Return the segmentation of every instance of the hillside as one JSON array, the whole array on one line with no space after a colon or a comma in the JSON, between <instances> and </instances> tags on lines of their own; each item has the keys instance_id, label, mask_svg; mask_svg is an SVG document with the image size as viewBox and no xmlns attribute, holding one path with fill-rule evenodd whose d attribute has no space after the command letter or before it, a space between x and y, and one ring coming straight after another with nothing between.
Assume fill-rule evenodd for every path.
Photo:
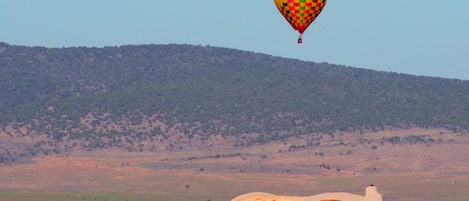
<instances>
[{"instance_id":1,"label":"hillside","mask_svg":"<svg viewBox=\"0 0 469 201\"><path fill-rule=\"evenodd\" d=\"M307 62L255 53L223 48L186 45L149 45L91 48L84 47L68 48L49 48L16 46L0 43L0 139L0 163L9 163L19 158L52 153L61 154L76 150L92 150L106 148L116 148L131 151L148 151L182 149L206 145L223 139L234 147L245 147L253 144L284 140L296 136L343 132L356 133L367 131L379 131L389 128L445 128L457 132L466 132L469 128L469 81L417 76L367 70L324 63Z\"/></svg>"}]
</instances>

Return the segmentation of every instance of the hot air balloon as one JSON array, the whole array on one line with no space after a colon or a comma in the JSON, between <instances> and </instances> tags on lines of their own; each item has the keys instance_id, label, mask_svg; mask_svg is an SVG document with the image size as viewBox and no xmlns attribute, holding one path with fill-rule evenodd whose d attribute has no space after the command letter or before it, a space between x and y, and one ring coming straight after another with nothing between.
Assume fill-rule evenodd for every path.
<instances>
[{"instance_id":1,"label":"hot air balloon","mask_svg":"<svg viewBox=\"0 0 469 201\"><path fill-rule=\"evenodd\" d=\"M308 27L316 18L322 11L326 4L327 0L274 0L277 7L280 12L293 28L298 31L300 35L298 41L300 45L302 42L302 36L305 31Z\"/></svg>"}]
</instances>

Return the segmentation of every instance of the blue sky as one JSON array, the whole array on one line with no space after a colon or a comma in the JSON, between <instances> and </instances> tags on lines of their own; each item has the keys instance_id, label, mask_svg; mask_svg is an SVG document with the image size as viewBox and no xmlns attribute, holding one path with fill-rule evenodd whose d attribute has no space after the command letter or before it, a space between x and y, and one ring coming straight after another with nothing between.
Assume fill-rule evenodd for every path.
<instances>
[{"instance_id":1,"label":"blue sky","mask_svg":"<svg viewBox=\"0 0 469 201\"><path fill-rule=\"evenodd\" d=\"M0 0L0 41L15 45L58 47L85 46L95 47L112 46L131 44L185 44L206 45L238 49L309 61L331 63L383 71L469 80L469 1L462 0L448 1L424 0L394 0L390 1L380 0L329 0L322 14L303 36L304 43L300 45L296 44L298 34L286 23L278 12L272 0L207 0L203 1L191 0L18 0Z\"/></svg>"}]
</instances>

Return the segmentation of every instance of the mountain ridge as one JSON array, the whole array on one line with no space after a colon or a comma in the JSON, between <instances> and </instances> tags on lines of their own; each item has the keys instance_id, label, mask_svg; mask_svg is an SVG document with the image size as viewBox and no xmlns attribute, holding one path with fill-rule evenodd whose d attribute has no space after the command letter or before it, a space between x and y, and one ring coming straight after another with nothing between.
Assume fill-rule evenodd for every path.
<instances>
[{"instance_id":1,"label":"mountain ridge","mask_svg":"<svg viewBox=\"0 0 469 201\"><path fill-rule=\"evenodd\" d=\"M13 136L40 136L40 140L26 146L30 153L47 150L61 153L71 149L92 149L112 147L119 147L134 151L151 149L150 141L166 141L175 136L191 139L206 140L218 135L235 139L237 146L287 139L294 136L311 135L322 133L377 131L388 128L445 128L457 132L466 132L469 127L469 81L392 73L323 63L309 62L226 48L189 45L129 45L114 47L93 48L89 47L53 48L15 46L0 42L0 130Z\"/></svg>"}]
</instances>

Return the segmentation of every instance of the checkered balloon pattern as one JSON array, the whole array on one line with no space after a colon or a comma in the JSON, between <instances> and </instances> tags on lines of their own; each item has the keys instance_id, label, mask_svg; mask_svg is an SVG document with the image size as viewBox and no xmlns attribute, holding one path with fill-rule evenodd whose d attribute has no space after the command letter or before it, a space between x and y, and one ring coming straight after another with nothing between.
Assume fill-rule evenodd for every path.
<instances>
[{"instance_id":1,"label":"checkered balloon pattern","mask_svg":"<svg viewBox=\"0 0 469 201\"><path fill-rule=\"evenodd\" d=\"M303 34L308 27L316 18L322 11L326 4L327 0L274 0L277 7L280 12L284 17L291 25L291 26L301 34Z\"/></svg>"}]
</instances>

